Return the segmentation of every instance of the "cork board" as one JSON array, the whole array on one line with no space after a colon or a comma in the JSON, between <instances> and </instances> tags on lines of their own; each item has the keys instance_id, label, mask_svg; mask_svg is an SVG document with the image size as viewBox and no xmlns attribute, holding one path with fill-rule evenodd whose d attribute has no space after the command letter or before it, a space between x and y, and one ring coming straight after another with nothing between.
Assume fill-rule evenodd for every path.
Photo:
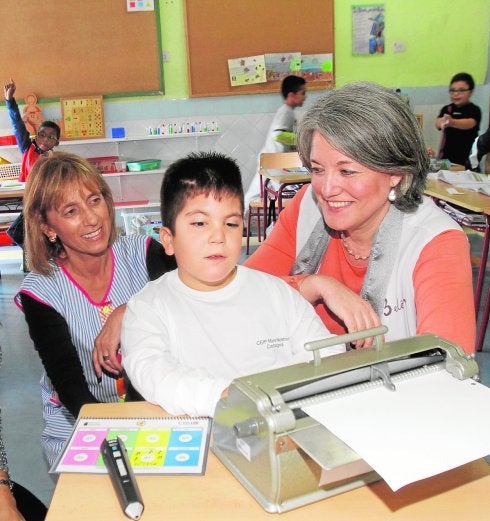
<instances>
[{"instance_id":1,"label":"cork board","mask_svg":"<svg viewBox=\"0 0 490 521\"><path fill-rule=\"evenodd\" d=\"M12 77L17 83L16 99L22 100L27 93L34 92L41 99L88 95L96 93L122 95L134 93L154 93L163 91L158 2L154 2L156 11L142 12L127 12L125 0L70 0L43 2L34 2L30 0L2 0L0 42L0 69L3 75L2 82Z\"/></svg>"},{"instance_id":2,"label":"cork board","mask_svg":"<svg viewBox=\"0 0 490 521\"><path fill-rule=\"evenodd\" d=\"M334 53L334 0L250 0L246 2L233 0L185 0L190 97L237 95L279 92L280 81L271 81L251 85L231 86L227 60L264 54L298 52L306 54ZM314 81L308 83L308 89L334 88L334 82Z\"/></svg>"}]
</instances>

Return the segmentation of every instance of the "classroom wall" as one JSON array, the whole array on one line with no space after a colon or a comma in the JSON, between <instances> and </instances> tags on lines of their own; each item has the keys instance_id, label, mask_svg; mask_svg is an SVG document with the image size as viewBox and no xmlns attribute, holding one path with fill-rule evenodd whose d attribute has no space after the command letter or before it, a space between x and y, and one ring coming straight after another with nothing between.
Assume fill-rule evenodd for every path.
<instances>
[{"instance_id":1,"label":"classroom wall","mask_svg":"<svg viewBox=\"0 0 490 521\"><path fill-rule=\"evenodd\" d=\"M484 82L488 64L488 53L490 6L489 0L470 0L448 4L447 0L382 0L378 2L371 0L335 0L335 66L337 87L352 81L374 81L390 87L446 86L452 74L465 70L472 74L477 84ZM171 61L164 64L166 91L166 98L186 98L188 92L183 0L160 0L162 27L162 49L170 51ZM379 3L385 6L385 55L358 56L352 54L352 5L370 5ZM406 47L406 52L398 53L393 52L393 42L403 42Z\"/></svg>"},{"instance_id":2,"label":"classroom wall","mask_svg":"<svg viewBox=\"0 0 490 521\"><path fill-rule=\"evenodd\" d=\"M352 35L351 6L377 3L369 0L335 0L335 66L337 87L356 80L376 81L388 87L400 87L409 98L413 111L424 116L424 133L428 147L438 148L440 135L433 125L433 121L442 105L448 102L447 88L450 77L455 73L464 70L474 75L477 85L472 100L483 109L482 130L487 128L490 85L484 82L488 71L488 58L490 7L488 0L468 0L464 2L448 4L446 0L384 0L386 24L385 38L385 55L352 56ZM198 147L210 147L235 157L242 168L245 186L253 176L256 166L256 159L273 115L282 100L279 94L243 95L212 98L188 98L188 83L183 0L158 0L160 11L162 49L169 54L170 60L164 63L165 94L158 96L112 98L105 101L104 108L107 133L113 125L130 127L137 133L145 133L145 126L154 126L165 118L210 117L219 119L221 133L216 139L200 141ZM165 159L179 156L197 148L191 141L167 140L158 155ZM56 119L60 117L59 103L41 103L46 119ZM10 134L10 126L6 112L3 106L0 110L0 135ZM406 47L406 53L393 53L394 41L402 41ZM305 108L323 92L309 92Z\"/></svg>"},{"instance_id":3,"label":"classroom wall","mask_svg":"<svg viewBox=\"0 0 490 521\"><path fill-rule=\"evenodd\" d=\"M335 0L335 21L336 73L337 87L354 80L374 81L389 87L446 86L451 76L457 72L466 71L472 74L477 84L483 83L487 69L490 10L490 2L486 0L467 0L463 2L449 2L445 0L379 0L355 0L357 1ZM385 8L385 55L359 56L352 55L352 36L351 5L383 4ZM393 47L394 42L404 42L407 51L399 53L394 52Z\"/></svg>"}]
</instances>

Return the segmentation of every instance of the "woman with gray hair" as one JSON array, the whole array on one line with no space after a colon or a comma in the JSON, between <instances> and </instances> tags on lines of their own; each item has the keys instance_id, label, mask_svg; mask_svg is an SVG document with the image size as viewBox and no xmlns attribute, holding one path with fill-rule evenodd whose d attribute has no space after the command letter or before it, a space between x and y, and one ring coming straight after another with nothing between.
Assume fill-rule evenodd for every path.
<instances>
[{"instance_id":1,"label":"woman with gray hair","mask_svg":"<svg viewBox=\"0 0 490 521\"><path fill-rule=\"evenodd\" d=\"M283 277L313 304L329 330L334 333L354 332L384 324L388 327L387 341L425 333L434 333L460 345L468 352L473 352L476 332L469 245L465 234L454 221L423 194L429 161L423 138L415 117L406 103L399 95L379 85L368 83L352 83L321 98L308 110L299 127L298 149L304 164L311 172L311 185L304 186L281 214L270 236L246 262L247 266ZM372 339L358 341L355 347L370 347Z\"/></svg>"}]
</instances>

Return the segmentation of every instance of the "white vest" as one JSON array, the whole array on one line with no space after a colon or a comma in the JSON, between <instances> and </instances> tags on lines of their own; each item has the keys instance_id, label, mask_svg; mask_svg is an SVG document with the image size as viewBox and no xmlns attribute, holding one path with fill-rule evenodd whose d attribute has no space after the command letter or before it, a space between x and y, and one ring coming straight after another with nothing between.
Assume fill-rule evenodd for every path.
<instances>
[{"instance_id":1,"label":"white vest","mask_svg":"<svg viewBox=\"0 0 490 521\"><path fill-rule=\"evenodd\" d=\"M413 273L422 249L435 237L446 230L461 230L460 226L442 210L438 208L429 197L424 196L423 201L414 212L404 214L401 236L396 238L400 245L399 252L394 264L386 291L384 311L380 321L389 328L385 340L394 340L415 335L417 326L413 281ZM296 257L301 251L312 231L322 214L310 185L301 202L296 231Z\"/></svg>"}]
</instances>

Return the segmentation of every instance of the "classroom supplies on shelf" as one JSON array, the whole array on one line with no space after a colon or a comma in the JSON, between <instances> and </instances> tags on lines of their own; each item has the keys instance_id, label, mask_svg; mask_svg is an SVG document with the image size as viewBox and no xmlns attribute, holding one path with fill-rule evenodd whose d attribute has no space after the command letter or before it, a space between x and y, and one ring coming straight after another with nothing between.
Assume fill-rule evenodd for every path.
<instances>
[{"instance_id":1,"label":"classroom supplies on shelf","mask_svg":"<svg viewBox=\"0 0 490 521\"><path fill-rule=\"evenodd\" d=\"M212 120L198 120L188 121L190 120L165 121L155 127L148 127L147 129L148 135L176 136L181 135L215 133L219 132L219 125L216 119Z\"/></svg>"},{"instance_id":2,"label":"classroom supplies on shelf","mask_svg":"<svg viewBox=\"0 0 490 521\"><path fill-rule=\"evenodd\" d=\"M4 163L0 165L0 179L18 179L20 175L21 171L21 163Z\"/></svg>"},{"instance_id":3,"label":"classroom supplies on shelf","mask_svg":"<svg viewBox=\"0 0 490 521\"><path fill-rule=\"evenodd\" d=\"M97 168L101 174L115 172L114 162L120 158L117 156L102 156L100 157L90 157L86 159Z\"/></svg>"},{"instance_id":4,"label":"classroom supplies on shelf","mask_svg":"<svg viewBox=\"0 0 490 521\"><path fill-rule=\"evenodd\" d=\"M2 179L0 176L0 189L3 190L24 190L25 186L25 182L21 182L16 179Z\"/></svg>"},{"instance_id":5,"label":"classroom supplies on shelf","mask_svg":"<svg viewBox=\"0 0 490 521\"><path fill-rule=\"evenodd\" d=\"M15 136L16 135L8 135L6 136L0 136L0 146L16 145L17 143Z\"/></svg>"},{"instance_id":6,"label":"classroom supplies on shelf","mask_svg":"<svg viewBox=\"0 0 490 521\"><path fill-rule=\"evenodd\" d=\"M146 474L188 474L203 475L205 471L210 438L212 420L207 417L163 416L151 418L90 418L82 417L77 420L71 435L62 452L49 471L53 473L107 473L100 450L101 443L105 439L122 438L128 451L129 460L135 473Z\"/></svg>"},{"instance_id":7,"label":"classroom supplies on shelf","mask_svg":"<svg viewBox=\"0 0 490 521\"><path fill-rule=\"evenodd\" d=\"M136 172L148 170L154 170L160 168L161 160L157 159L145 159L147 160L127 161L127 169L131 172Z\"/></svg>"}]
</instances>

